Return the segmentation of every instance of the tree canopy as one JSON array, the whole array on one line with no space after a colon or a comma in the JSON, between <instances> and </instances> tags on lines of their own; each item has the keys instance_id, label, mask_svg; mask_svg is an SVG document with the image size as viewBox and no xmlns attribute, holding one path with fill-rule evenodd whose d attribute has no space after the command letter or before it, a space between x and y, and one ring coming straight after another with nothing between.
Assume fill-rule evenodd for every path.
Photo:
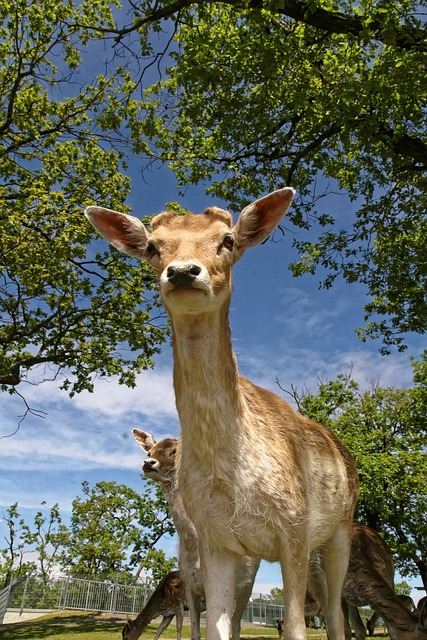
<instances>
[{"instance_id":1,"label":"tree canopy","mask_svg":"<svg viewBox=\"0 0 427 640\"><path fill-rule=\"evenodd\" d=\"M383 0L333 2L329 0L228 0L221 2L179 0L156 2L45 0L1 1L0 72L0 198L2 203L0 246L1 274L0 385L14 392L23 378L35 382L61 375L61 385L72 393L92 388L93 375L118 375L122 383L134 385L135 373L148 366L166 334L151 289L151 272L114 251L96 252L90 227L82 222L81 208L96 201L125 211L130 184L126 174L131 156L144 170L158 163L168 163L182 185L201 182L233 208L265 192L291 183L299 193L287 223L302 229L294 243L300 255L291 268L296 275L318 272L326 288L338 277L365 284L369 295L361 337L380 337L385 353L394 345L404 349L407 332L425 333L427 313L426 204L426 48L425 1L405 0L384 4Z\"/></svg>"},{"instance_id":2,"label":"tree canopy","mask_svg":"<svg viewBox=\"0 0 427 640\"><path fill-rule=\"evenodd\" d=\"M330 287L339 274L349 283L358 281L367 286L366 324L360 331L360 337L380 337L384 353L394 344L403 349L406 332L425 332L427 313L426 204L427 183L426 98L427 94L425 2L368 0L342 2L289 0L233 1L194 3L177 13L177 47L173 52L169 76L148 90L150 135L183 184L208 181L210 191L237 206L248 197L291 183L299 193L288 220L311 233L300 234L295 242L300 257L291 267L296 275L319 270L323 286Z\"/></svg>"},{"instance_id":3,"label":"tree canopy","mask_svg":"<svg viewBox=\"0 0 427 640\"><path fill-rule=\"evenodd\" d=\"M0 384L2 389L15 390L23 378L37 383L60 376L61 385L72 393L91 388L95 374L106 376L117 374L122 383L133 385L136 372L151 365L151 358L163 340L165 331L152 289L152 278L145 266L132 264L117 253L88 247L93 236L89 226L83 223L82 211L85 205L101 200L113 207L122 206L129 192L129 180L124 174L126 167L119 139L113 136L114 126L107 111L128 80L125 70L118 66L103 76L94 65L87 67L91 51L85 25L111 24L112 4L21 0L13 4L2 0L0 4L1 21L0 54L0 198L1 204L0 225ZM83 62L87 69L84 79L80 77Z\"/></svg>"},{"instance_id":4,"label":"tree canopy","mask_svg":"<svg viewBox=\"0 0 427 640\"><path fill-rule=\"evenodd\" d=\"M118 484L114 481L107 482L101 481L92 487L86 482L82 483L84 499L77 497L73 502L73 508L68 537L61 558L61 564L70 574L82 577L95 577L105 579L113 579L118 572L135 572L135 580L143 570L152 572L155 578L159 579L176 564L174 558L166 561L164 552L154 547L164 535L172 535L175 531L161 486L156 484L151 492L138 493L126 485Z\"/></svg>"}]
</instances>

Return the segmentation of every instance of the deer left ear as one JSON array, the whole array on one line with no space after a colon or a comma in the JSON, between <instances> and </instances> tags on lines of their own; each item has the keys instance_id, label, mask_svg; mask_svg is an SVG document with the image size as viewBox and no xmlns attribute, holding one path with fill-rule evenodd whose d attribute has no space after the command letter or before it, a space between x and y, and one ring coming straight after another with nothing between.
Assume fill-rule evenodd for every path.
<instances>
[{"instance_id":1,"label":"deer left ear","mask_svg":"<svg viewBox=\"0 0 427 640\"><path fill-rule=\"evenodd\" d=\"M94 228L111 244L120 251L132 257L141 258L145 258L145 248L149 235L142 222L135 217L98 206L90 206L85 209L85 215Z\"/></svg>"},{"instance_id":2,"label":"deer left ear","mask_svg":"<svg viewBox=\"0 0 427 640\"><path fill-rule=\"evenodd\" d=\"M282 219L289 207L296 191L291 187L287 187L271 193L245 207L242 211L233 231L238 243L238 247L242 252L246 249L260 244L272 233Z\"/></svg>"},{"instance_id":3,"label":"deer left ear","mask_svg":"<svg viewBox=\"0 0 427 640\"><path fill-rule=\"evenodd\" d=\"M134 437L140 448L147 452L153 447L156 443L152 435L148 433L138 429L134 428L132 431Z\"/></svg>"}]
</instances>

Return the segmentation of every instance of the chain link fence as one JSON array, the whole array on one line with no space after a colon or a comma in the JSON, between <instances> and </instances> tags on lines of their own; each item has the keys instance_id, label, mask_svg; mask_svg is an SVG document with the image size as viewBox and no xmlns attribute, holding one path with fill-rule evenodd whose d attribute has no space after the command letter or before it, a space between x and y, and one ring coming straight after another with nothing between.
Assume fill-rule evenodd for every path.
<instances>
[{"instance_id":1,"label":"chain link fence","mask_svg":"<svg viewBox=\"0 0 427 640\"><path fill-rule=\"evenodd\" d=\"M137 615L143 607L157 586L155 582L148 578L135 585L120 584L118 578L116 582L87 580L71 577L60 577L46 584L35 576L28 575L7 588L7 608L12 608L21 611L39 609L49 610L62 609L71 609ZM272 601L270 596L264 596L260 594L253 594L243 615L242 622L259 624L269 626L276 626L275 620L283 617L284 608L282 604Z\"/></svg>"}]
</instances>

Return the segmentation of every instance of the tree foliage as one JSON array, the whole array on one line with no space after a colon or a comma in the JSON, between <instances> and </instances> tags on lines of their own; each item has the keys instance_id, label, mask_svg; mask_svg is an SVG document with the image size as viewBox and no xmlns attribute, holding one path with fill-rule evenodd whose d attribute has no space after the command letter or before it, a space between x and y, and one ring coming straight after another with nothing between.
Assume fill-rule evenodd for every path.
<instances>
[{"instance_id":1,"label":"tree foliage","mask_svg":"<svg viewBox=\"0 0 427 640\"><path fill-rule=\"evenodd\" d=\"M367 324L360 331L361 338L381 337L385 353L394 345L404 349L404 335L412 331L425 333L427 316L426 203L427 142L426 137L426 31L423 1L409 0L383 4L382 0L337 3L323 0L229 2L178 3L182 8L176 15L176 48L171 55L173 60L168 77L148 90L147 133L161 151L160 158L169 162L183 184L208 181L210 191L237 206L251 197L286 184L295 185L299 194L288 219L297 226L311 231L294 241L301 257L291 266L295 275L320 271L324 287L330 287L339 274L349 283L362 282L371 296L365 307ZM323 198L334 190L342 196ZM337 213L331 216L332 205Z\"/></svg>"},{"instance_id":2,"label":"tree foliage","mask_svg":"<svg viewBox=\"0 0 427 640\"><path fill-rule=\"evenodd\" d=\"M116 252L88 250L93 234L82 215L83 207L99 200L113 207L123 207L130 188L119 134L115 136L114 108L128 81L128 74L123 66L115 64L103 76L95 62L100 52L98 33L94 39L87 33L98 25L113 25L114 3L64 1L0 0L0 73L0 199L1 203L0 226L0 386L13 392L24 378L35 383L61 375L63 387L72 393L92 388L94 373L103 376L118 375L121 383L133 385L136 372L151 365L151 358L164 338L150 273L145 266L132 264Z\"/></svg>"},{"instance_id":3,"label":"tree foliage","mask_svg":"<svg viewBox=\"0 0 427 640\"><path fill-rule=\"evenodd\" d=\"M425 332L427 315L426 206L426 28L423 16L425 0L382 1L280 0L171 1L69 0L0 0L0 159L0 271L0 385L16 393L22 379L36 382L61 375L62 386L72 393L92 388L94 375L118 375L121 383L134 385L135 373L148 366L164 337L148 270L112 250L96 252L90 227L81 220L82 207L95 202L125 211L130 184L126 175L130 155L137 155L142 169L167 161L182 184L208 182L209 190L236 207L268 190L292 183L299 192L287 224L302 228L295 242L300 257L291 267L295 274L320 272L324 287L330 287L337 276L366 285L369 296L361 337L380 337L385 352L395 345L403 349L406 332Z\"/></svg>"},{"instance_id":4,"label":"tree foliage","mask_svg":"<svg viewBox=\"0 0 427 640\"><path fill-rule=\"evenodd\" d=\"M364 392L349 376L341 375L336 380L319 383L317 392L311 394L306 390L301 394L292 393L297 399L300 410L306 415L330 425L354 456L359 473L360 487L356 518L380 532L392 550L398 570L402 576L420 576L425 589L427 585L427 526L425 517L427 464L425 445L427 434L425 418L427 411L427 352L414 364L414 386L406 389L394 388L382 388L376 384Z\"/></svg>"},{"instance_id":5,"label":"tree foliage","mask_svg":"<svg viewBox=\"0 0 427 640\"><path fill-rule=\"evenodd\" d=\"M70 574L85 578L114 579L118 572L131 574L136 570L138 576L142 569L152 572L155 578L161 578L174 564L174 558L166 562L164 552L155 548L156 543L165 535L174 533L174 527L170 518L165 498L160 487L156 485L154 496L149 489L141 495L125 485L118 484L114 481L106 482L102 481L97 483L91 488L87 482L82 483L83 499L77 497L73 502L73 508L67 542L61 558L61 566Z\"/></svg>"},{"instance_id":6,"label":"tree foliage","mask_svg":"<svg viewBox=\"0 0 427 640\"><path fill-rule=\"evenodd\" d=\"M6 547L0 550L0 590L9 584L12 579L16 579L24 576L28 573L36 573L46 585L52 577L52 573L59 559L59 552L66 538L66 528L62 523L58 503L49 509L44 501L41 505L42 509L36 513L31 524L25 521L18 511L18 503L13 504L2 514L7 533L5 537ZM31 554L31 561L27 558Z\"/></svg>"},{"instance_id":7,"label":"tree foliage","mask_svg":"<svg viewBox=\"0 0 427 640\"><path fill-rule=\"evenodd\" d=\"M13 504L2 514L6 531L6 547L0 550L0 590L11 581L32 572L45 584L50 584L58 570L86 579L113 580L121 573L121 581L136 582L142 572L158 580L175 567L176 558L167 558L164 551L158 547L159 541L175 531L161 487L157 483L153 485L143 478L145 489L141 495L127 486L114 482L99 482L92 487L86 481L82 483L83 498L77 496L73 502L69 527L63 524L58 503L49 509L44 501L30 524L19 513L17 502Z\"/></svg>"}]
</instances>

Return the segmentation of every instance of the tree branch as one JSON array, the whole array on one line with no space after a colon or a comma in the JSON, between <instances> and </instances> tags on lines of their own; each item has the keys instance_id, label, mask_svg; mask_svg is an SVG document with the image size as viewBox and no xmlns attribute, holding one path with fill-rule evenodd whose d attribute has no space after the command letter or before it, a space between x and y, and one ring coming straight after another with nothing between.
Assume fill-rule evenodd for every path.
<instances>
[{"instance_id":1,"label":"tree branch","mask_svg":"<svg viewBox=\"0 0 427 640\"><path fill-rule=\"evenodd\" d=\"M323 30L329 33L336 33L351 34L359 38L365 32L373 38L386 44L391 44L401 49L410 50L427 51L427 28L419 28L409 25L400 25L396 26L393 33L389 33L389 25L385 26L383 21L379 19L368 20L365 16L350 15L339 12L334 12L319 8L311 9L309 3L300 0L284 0L283 8L279 12L293 19Z\"/></svg>"}]
</instances>

